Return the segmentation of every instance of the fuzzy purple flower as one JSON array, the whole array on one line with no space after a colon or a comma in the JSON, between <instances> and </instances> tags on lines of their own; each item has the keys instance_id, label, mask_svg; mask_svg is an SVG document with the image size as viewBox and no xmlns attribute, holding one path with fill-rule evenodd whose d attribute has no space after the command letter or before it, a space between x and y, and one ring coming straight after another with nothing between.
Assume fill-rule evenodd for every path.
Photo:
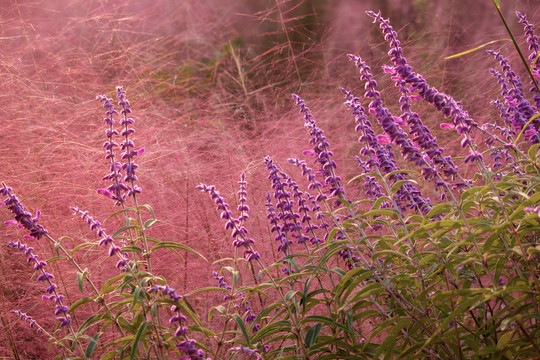
<instances>
[{"instance_id":1,"label":"fuzzy purple flower","mask_svg":"<svg viewBox=\"0 0 540 360\"><path fill-rule=\"evenodd\" d=\"M14 314L19 317L20 320L22 320L28 324L30 328L35 329L36 333L40 334L43 330L43 329L33 318L25 313L18 310L11 310L10 312Z\"/></svg>"},{"instance_id":2,"label":"fuzzy purple flower","mask_svg":"<svg viewBox=\"0 0 540 360\"><path fill-rule=\"evenodd\" d=\"M126 252L122 252L120 247L114 244L114 239L109 235L106 232L99 221L94 219L88 215L88 211L83 211L75 206L70 207L76 215L81 215L81 219L87 222L91 230L95 231L98 237L100 237L99 246L109 246L109 250L108 252L110 257L116 255L120 258L116 265L117 268L122 271L126 271L129 263L129 254Z\"/></svg>"},{"instance_id":3,"label":"fuzzy purple flower","mask_svg":"<svg viewBox=\"0 0 540 360\"><path fill-rule=\"evenodd\" d=\"M229 351L233 352L237 352L245 355L250 358L258 360L263 360L262 356L258 353L258 349L252 349L248 347L240 345L229 349Z\"/></svg>"},{"instance_id":4,"label":"fuzzy purple flower","mask_svg":"<svg viewBox=\"0 0 540 360\"><path fill-rule=\"evenodd\" d=\"M139 193L143 190L134 183L138 180L136 174L136 170L139 166L134 161L135 157L143 153L146 149L142 148L135 150L134 147L134 143L129 137L135 133L135 130L129 126L135 123L134 119L128 117L132 112L130 108L130 104L125 95L126 93L121 86L116 88L119 101L119 105L121 108L120 112L123 117L120 121L120 125L124 127L120 134L124 139L120 145L122 151L121 158L124 162L123 169L125 176L123 180L128 188L127 196Z\"/></svg>"},{"instance_id":5,"label":"fuzzy purple flower","mask_svg":"<svg viewBox=\"0 0 540 360\"><path fill-rule=\"evenodd\" d=\"M33 253L34 249L26 244L19 241L16 242L10 241L6 244L12 248L25 253L28 263L33 265L34 269L39 272L36 280L46 284L45 292L51 295L43 295L43 299L55 302L55 315L60 323L60 327L61 327L71 324L71 316L68 314L69 308L63 304L64 296L58 294L56 290L57 288L56 284L52 282L54 276L46 271L45 269L47 265L46 262L39 260L39 256Z\"/></svg>"},{"instance_id":6,"label":"fuzzy purple flower","mask_svg":"<svg viewBox=\"0 0 540 360\"><path fill-rule=\"evenodd\" d=\"M367 169L378 167L384 175L401 169L396 165L394 155L389 144L386 145L380 144L376 135L372 128L372 124L368 119L364 108L361 104L358 97L355 97L350 91L342 90L347 100L345 103L351 110L357 124L355 130L361 134L359 141L365 145L361 150L360 154L369 158L364 164ZM423 198L421 192L413 185L409 181L399 188L395 195L396 200L402 209L406 207L417 209L420 213L426 213L431 209L430 200ZM394 183L403 180L408 180L407 176L402 173L395 173L388 178Z\"/></svg>"},{"instance_id":7,"label":"fuzzy purple flower","mask_svg":"<svg viewBox=\"0 0 540 360\"><path fill-rule=\"evenodd\" d=\"M379 91L377 91L377 82L375 81L370 68L360 57L349 54L349 59L354 62L356 66L360 69L361 78L365 83L365 87L366 91L364 97L371 100L368 109L377 119L385 132L395 144L399 146L404 157L417 165L423 165L424 162L419 151L408 138L406 134L397 123L400 118L395 118L383 104Z\"/></svg>"},{"instance_id":8,"label":"fuzzy purple flower","mask_svg":"<svg viewBox=\"0 0 540 360\"><path fill-rule=\"evenodd\" d=\"M335 197L340 198L344 197L345 192L340 183L341 179L336 173L337 164L332 159L333 153L329 150L330 146L321 129L317 125L316 121L314 120L309 108L305 104L304 100L295 94L292 94L292 98L300 108L300 113L303 114L305 122L304 126L308 128L311 136L310 143L314 146L313 150L321 167L321 172L325 180L326 185L330 186L329 193L329 197Z\"/></svg>"},{"instance_id":9,"label":"fuzzy purple flower","mask_svg":"<svg viewBox=\"0 0 540 360\"><path fill-rule=\"evenodd\" d=\"M105 113L106 115L104 121L108 126L105 132L108 140L102 145L106 152L105 159L109 160L110 164L110 173L105 176L102 180L108 180L113 183L106 189L98 189L98 193L102 194L114 200L115 200L116 205L121 205L125 202L126 192L130 189L123 183L122 170L122 164L116 160L115 152L115 148L119 146L114 140L114 137L119 135L118 131L114 129L114 115L119 113L114 109L114 105L111 98L108 98L104 95L98 95L97 99L103 102L103 107L107 109Z\"/></svg>"},{"instance_id":10,"label":"fuzzy purple flower","mask_svg":"<svg viewBox=\"0 0 540 360\"><path fill-rule=\"evenodd\" d=\"M538 36L535 34L533 25L528 21L526 15L516 11L520 23L524 24L524 33L527 38L528 48L530 52L528 58L530 62L532 69L533 75L536 79L537 83L540 78L540 63L537 59L540 53L540 46L538 43ZM536 108L540 109L540 94L537 88L531 79L531 85L530 92L533 93L533 99L534 99Z\"/></svg>"},{"instance_id":11,"label":"fuzzy purple flower","mask_svg":"<svg viewBox=\"0 0 540 360\"><path fill-rule=\"evenodd\" d=\"M512 69L507 59L499 53L488 49L487 53L494 56L496 60L500 63L502 70L502 74L492 69L491 72L496 76L501 87L501 94L505 101L505 113L509 116L511 125L517 134L526 126L525 131L526 139L534 144L540 142L540 121L537 117L531 124L526 125L531 117L536 113L536 108L529 103L525 96L521 79Z\"/></svg>"},{"instance_id":12,"label":"fuzzy purple flower","mask_svg":"<svg viewBox=\"0 0 540 360\"><path fill-rule=\"evenodd\" d=\"M413 100L417 98L422 99L431 104L445 116L451 118L457 132L465 138L469 139L469 146L472 152L474 152L472 142L469 137L472 129L478 127L477 123L472 120L466 110L450 96L430 86L422 76L414 72L403 56L403 51L397 38L397 34L392 27L387 19L383 19L380 12L376 13L368 10L367 15L374 18L374 22L379 22L381 30L385 38L389 43L390 49L388 53L395 68L394 81L398 77L406 83L410 85L410 92L418 91L418 95L411 95L408 99ZM472 153L475 159L479 159L476 153Z\"/></svg>"},{"instance_id":13,"label":"fuzzy purple flower","mask_svg":"<svg viewBox=\"0 0 540 360\"><path fill-rule=\"evenodd\" d=\"M250 262L260 258L260 254L252 248L252 244L254 244L254 240L248 237L248 229L242 225L239 219L234 218L228 204L224 200L222 196L216 191L215 186L208 186L204 184L200 184L196 188L202 191L207 192L215 203L218 211L221 211L221 218L226 220L225 227L226 230L231 230L231 236L233 239L233 246L238 247L245 247L244 257ZM244 205L241 209L245 209Z\"/></svg>"},{"instance_id":14,"label":"fuzzy purple flower","mask_svg":"<svg viewBox=\"0 0 540 360\"><path fill-rule=\"evenodd\" d=\"M25 210L23 205L13 192L13 189L2 183L3 188L0 188L0 195L8 197L0 203L2 205L6 205L13 215L16 221L24 228L30 231L30 236L38 240L48 233L46 229L38 223L41 213L38 209L34 218L31 213Z\"/></svg>"}]
</instances>

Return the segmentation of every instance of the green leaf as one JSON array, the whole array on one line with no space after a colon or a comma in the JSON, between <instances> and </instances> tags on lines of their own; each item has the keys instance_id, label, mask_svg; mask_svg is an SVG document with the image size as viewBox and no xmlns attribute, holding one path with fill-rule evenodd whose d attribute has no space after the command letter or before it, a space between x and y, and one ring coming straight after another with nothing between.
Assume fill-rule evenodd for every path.
<instances>
[{"instance_id":1,"label":"green leaf","mask_svg":"<svg viewBox=\"0 0 540 360\"><path fill-rule=\"evenodd\" d=\"M71 305L69 310L68 313L72 313L75 309L89 302L93 301L93 299L91 298L83 298L78 300L72 304Z\"/></svg>"},{"instance_id":2,"label":"green leaf","mask_svg":"<svg viewBox=\"0 0 540 360\"><path fill-rule=\"evenodd\" d=\"M316 340L321 329L323 325L324 324L319 323L315 325L311 327L310 327L305 336L305 340L304 340L306 347L310 348L316 341Z\"/></svg>"},{"instance_id":3,"label":"green leaf","mask_svg":"<svg viewBox=\"0 0 540 360\"><path fill-rule=\"evenodd\" d=\"M498 351L502 351L510 341L512 338L514 334L510 331L502 335L499 339L497 343L496 348Z\"/></svg>"},{"instance_id":4,"label":"green leaf","mask_svg":"<svg viewBox=\"0 0 540 360\"><path fill-rule=\"evenodd\" d=\"M116 238L117 235L127 230L132 229L137 229L140 227L137 225L126 225L117 230L112 236L114 238Z\"/></svg>"},{"instance_id":5,"label":"green leaf","mask_svg":"<svg viewBox=\"0 0 540 360\"><path fill-rule=\"evenodd\" d=\"M150 254L154 251L158 249L164 248L175 249L179 249L187 251L197 255L206 261L208 261L204 256L195 250L185 245L174 242L160 242L152 247L149 252Z\"/></svg>"},{"instance_id":6,"label":"green leaf","mask_svg":"<svg viewBox=\"0 0 540 360\"><path fill-rule=\"evenodd\" d=\"M250 341L249 336L245 327L244 320L239 316L235 314L236 315L233 315L234 318L238 324L241 330L247 344L247 346L251 347L250 346Z\"/></svg>"},{"instance_id":7,"label":"green leaf","mask_svg":"<svg viewBox=\"0 0 540 360\"><path fill-rule=\"evenodd\" d=\"M87 358L90 358L94 352L96 347L98 343L98 340L101 334L102 333L97 333L92 339L89 343L88 345L85 353Z\"/></svg>"},{"instance_id":8,"label":"green leaf","mask_svg":"<svg viewBox=\"0 0 540 360\"><path fill-rule=\"evenodd\" d=\"M83 282L86 275L88 271L88 269L84 269L83 272L77 272L77 278L78 286L80 290L81 293L83 293L84 289Z\"/></svg>"},{"instance_id":9,"label":"green leaf","mask_svg":"<svg viewBox=\"0 0 540 360\"><path fill-rule=\"evenodd\" d=\"M505 41L510 41L510 39L506 38L501 38L503 39L499 39L491 41L490 41L472 49L467 50L453 55L448 56L442 59L447 60L463 56L481 49L487 46L498 42Z\"/></svg>"},{"instance_id":10,"label":"green leaf","mask_svg":"<svg viewBox=\"0 0 540 360\"><path fill-rule=\"evenodd\" d=\"M154 219L151 219L147 220L144 224L144 229L148 229L149 228L154 224L160 221L155 219Z\"/></svg>"},{"instance_id":11,"label":"green leaf","mask_svg":"<svg viewBox=\"0 0 540 360\"><path fill-rule=\"evenodd\" d=\"M415 185L417 185L419 184L415 181L411 179L408 179L404 180L400 180L394 183L391 188L391 193L394 194L404 185L407 183L411 183Z\"/></svg>"},{"instance_id":12,"label":"green leaf","mask_svg":"<svg viewBox=\"0 0 540 360\"><path fill-rule=\"evenodd\" d=\"M137 354L139 343L149 323L150 322L146 321L141 324L134 338L132 345L132 349L130 355L130 360L133 360Z\"/></svg>"},{"instance_id":13,"label":"green leaf","mask_svg":"<svg viewBox=\"0 0 540 360\"><path fill-rule=\"evenodd\" d=\"M70 251L70 256L74 256L72 255L78 250L85 247L92 246L90 247L94 247L97 245L94 243L88 242L79 245L73 248L71 252Z\"/></svg>"},{"instance_id":14,"label":"green leaf","mask_svg":"<svg viewBox=\"0 0 540 360\"><path fill-rule=\"evenodd\" d=\"M117 350L113 350L103 355L100 359L101 360L112 360L118 355L118 351Z\"/></svg>"}]
</instances>

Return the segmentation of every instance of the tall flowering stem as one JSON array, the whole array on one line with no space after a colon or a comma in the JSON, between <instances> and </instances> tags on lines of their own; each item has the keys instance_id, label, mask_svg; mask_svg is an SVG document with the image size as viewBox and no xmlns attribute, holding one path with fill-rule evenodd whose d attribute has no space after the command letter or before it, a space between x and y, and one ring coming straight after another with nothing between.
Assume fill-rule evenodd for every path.
<instances>
[{"instance_id":1,"label":"tall flowering stem","mask_svg":"<svg viewBox=\"0 0 540 360\"><path fill-rule=\"evenodd\" d=\"M430 86L422 76L414 72L403 56L403 51L397 38L397 33L390 24L388 20L383 18L380 12L376 13L368 10L367 15L374 18L374 22L379 22L381 30L386 40L390 45L390 51L388 52L395 69L394 77L399 77L409 85L411 91L418 91L418 97L431 104L445 116L451 118L456 130L462 136L461 147L469 146L470 154L465 158L465 162L481 161L480 166L485 166L482 161L483 157L475 148L471 137L471 133L474 128L478 128L478 124L470 118L468 112L463 109L463 107L450 96Z\"/></svg>"},{"instance_id":2,"label":"tall flowering stem","mask_svg":"<svg viewBox=\"0 0 540 360\"><path fill-rule=\"evenodd\" d=\"M366 166L371 169L377 167L385 174L390 174L401 169L396 165L394 156L392 152L389 143L385 146L380 143L380 137L377 136L372 128L372 124L368 119L364 108L357 97L350 92L343 89L342 90L348 100L344 103L351 109L356 121L356 131L362 133L358 141L365 144L364 148L361 150L361 154L369 157ZM409 182L405 182L398 190L395 196L401 209L405 207L418 209L422 213L427 213L431 208L430 200L422 197L421 191ZM393 182L408 180L408 177L402 173L398 172L390 175L390 180Z\"/></svg>"},{"instance_id":3,"label":"tall flowering stem","mask_svg":"<svg viewBox=\"0 0 540 360\"><path fill-rule=\"evenodd\" d=\"M99 221L92 218L88 213L88 211L81 211L78 207L72 206L71 208L76 215L80 215L82 220L87 222L91 230L96 231L97 236L101 238L99 242L99 246L109 246L108 253L110 257L114 256L116 255L119 259L115 267L124 272L129 263L129 254L122 251L121 247L114 244L114 239L109 235L106 232Z\"/></svg>"},{"instance_id":4,"label":"tall flowering stem","mask_svg":"<svg viewBox=\"0 0 540 360\"><path fill-rule=\"evenodd\" d=\"M115 201L116 205L123 206L126 198L126 192L130 189L123 183L122 170L122 164L116 160L115 148L119 146L115 141L114 137L119 135L118 131L114 129L114 115L119 114L114 108L113 100L103 95L98 95L97 99L103 103L103 107L106 109L104 121L108 127L105 132L108 140L102 145L106 152L105 159L109 160L110 166L110 172L102 180L109 180L113 183L105 189L98 189L98 193L102 194L109 197Z\"/></svg>"},{"instance_id":5,"label":"tall flowering stem","mask_svg":"<svg viewBox=\"0 0 540 360\"><path fill-rule=\"evenodd\" d=\"M540 109L540 91L538 88L538 82L540 78L540 63L539 59L540 51L540 46L538 42L538 37L534 31L534 27L528 20L525 14L519 13L521 12L516 12L517 17L519 18L519 22L524 25L524 33L527 38L528 48L530 52L528 59L531 65L533 78L531 80L531 88L528 90L533 94L533 98L535 102L537 109Z\"/></svg>"},{"instance_id":6,"label":"tall flowering stem","mask_svg":"<svg viewBox=\"0 0 540 360\"><path fill-rule=\"evenodd\" d=\"M340 185L341 178L335 174L337 166L334 160L332 160L333 152L329 150L330 145L323 133L323 132L318 126L311 113L309 108L305 104L304 100L295 94L292 94L292 98L300 108L299 112L303 114L305 122L304 126L308 128L311 136L310 143L314 146L313 150L321 167L321 171L325 180L325 184L329 186L329 196L339 198L345 196L345 189Z\"/></svg>"},{"instance_id":7,"label":"tall flowering stem","mask_svg":"<svg viewBox=\"0 0 540 360\"><path fill-rule=\"evenodd\" d=\"M253 249L254 240L248 237L248 231L246 227L242 225L239 219L233 217L232 212L229 206L217 191L213 185L209 186L204 184L201 184L196 187L202 191L208 193L216 205L218 210L221 210L221 218L226 220L225 230L231 230L231 236L234 240L232 245L236 248L246 247L244 254L245 258L250 262L260 258L260 254Z\"/></svg>"}]
</instances>

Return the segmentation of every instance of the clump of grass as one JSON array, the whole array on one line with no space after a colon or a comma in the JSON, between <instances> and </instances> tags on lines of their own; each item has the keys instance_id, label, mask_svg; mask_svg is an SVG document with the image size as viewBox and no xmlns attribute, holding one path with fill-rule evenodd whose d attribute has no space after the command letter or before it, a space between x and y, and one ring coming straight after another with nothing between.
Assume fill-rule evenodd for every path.
<instances>
[{"instance_id":1,"label":"clump of grass","mask_svg":"<svg viewBox=\"0 0 540 360\"><path fill-rule=\"evenodd\" d=\"M344 101L359 138L358 175L347 182L341 176L330 141L302 97L291 95L308 129L310 149L302 151L308 159L291 158L283 165L268 156L263 160L271 189L265 196L268 236L252 235L249 176L244 173L238 179L236 199L229 203L213 185L200 184L197 188L211 196L223 224L208 224L207 234L221 226L230 236L233 253L214 262L220 270L207 274L213 285L182 290L156 267L156 254L166 250L165 264L175 264L170 258L187 253L206 261L205 257L183 243L155 238L152 233L159 221L150 205L139 202L145 190L140 188L138 158L144 159L145 148L135 146L132 107L122 86L117 88L118 110L107 95L98 96L105 109L106 139L104 146L107 170L97 194L118 208L107 219L107 226L116 222L112 231L77 203L70 209L88 225L96 239L71 243L66 236L57 237L46 229L39 210L32 214L9 186L3 183L0 193L13 217L5 224L18 226L24 240L8 241L8 246L20 254L12 254L36 270L36 280L56 319L56 327L48 329L24 309L14 309L12 314L49 339L59 359L134 359L283 358L354 359L409 358L463 359L472 357L531 358L540 352L539 291L540 166L538 157L540 122L538 112L538 41L525 15L518 14L528 41L532 102L507 60L500 53L491 51L503 69L492 71L502 89L502 99L493 101L502 116L487 123L478 124L456 99L436 89L408 64L396 31L380 13L368 12L388 42L390 62L383 68L399 91L397 112L382 98L372 70L360 56L348 55L360 72L359 79L366 91L361 97L343 88ZM427 104L447 119L440 127L453 133L463 152L454 155L443 149L415 109L417 103ZM93 254L107 271L95 277L92 264L83 264L87 253ZM75 270L55 273L50 268L63 262ZM47 242L53 254L45 261L41 252ZM432 200L424 193L429 186L439 196ZM366 194L359 196L351 189L359 184ZM20 356L14 340L10 341L14 358ZM476 168L474 175L462 170L468 166ZM273 254L263 250L273 242Z\"/></svg>"}]
</instances>

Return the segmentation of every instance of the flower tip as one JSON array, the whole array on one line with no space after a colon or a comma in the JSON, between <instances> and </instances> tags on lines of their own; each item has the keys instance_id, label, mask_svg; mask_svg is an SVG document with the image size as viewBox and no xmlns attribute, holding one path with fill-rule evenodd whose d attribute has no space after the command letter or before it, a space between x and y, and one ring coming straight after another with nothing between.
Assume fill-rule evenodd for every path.
<instances>
[{"instance_id":1,"label":"flower tip","mask_svg":"<svg viewBox=\"0 0 540 360\"><path fill-rule=\"evenodd\" d=\"M455 125L451 123L441 123L440 126L441 129L445 130L450 129L454 129L455 127Z\"/></svg>"},{"instance_id":2,"label":"flower tip","mask_svg":"<svg viewBox=\"0 0 540 360\"><path fill-rule=\"evenodd\" d=\"M97 189L97 193L104 195L110 198L111 200L112 198L113 200L114 196L109 190L105 189Z\"/></svg>"},{"instance_id":3,"label":"flower tip","mask_svg":"<svg viewBox=\"0 0 540 360\"><path fill-rule=\"evenodd\" d=\"M140 155L144 153L145 152L145 148L143 147L139 149L136 153L136 155Z\"/></svg>"}]
</instances>

